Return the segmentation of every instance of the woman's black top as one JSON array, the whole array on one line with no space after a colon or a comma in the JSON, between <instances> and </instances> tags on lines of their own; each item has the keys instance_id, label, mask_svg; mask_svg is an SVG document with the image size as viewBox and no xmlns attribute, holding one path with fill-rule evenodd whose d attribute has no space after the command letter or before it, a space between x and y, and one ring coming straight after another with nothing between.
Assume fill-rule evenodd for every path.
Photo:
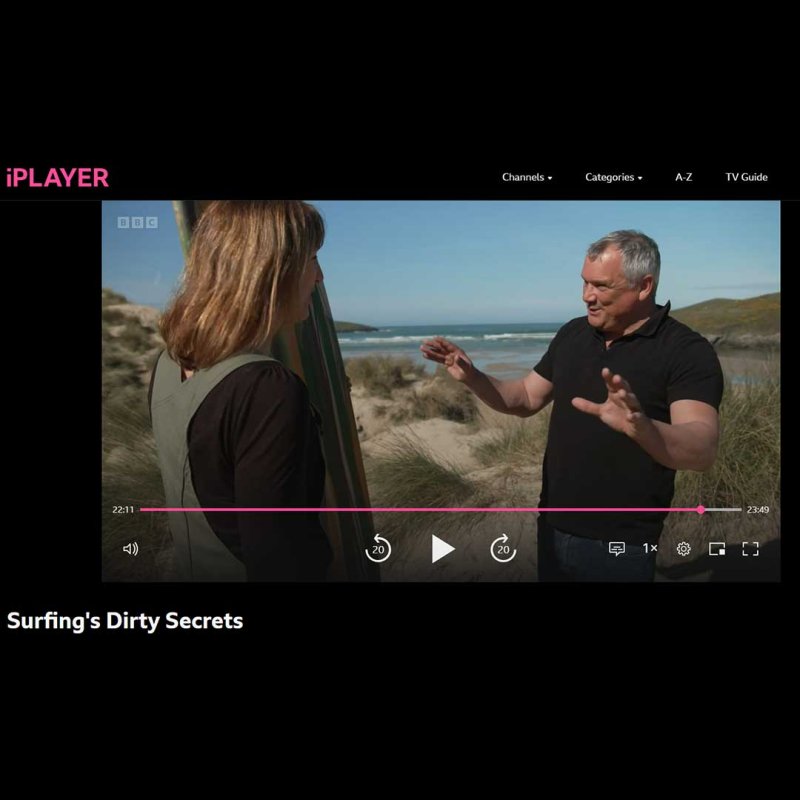
<instances>
[{"instance_id":1,"label":"woman's black top","mask_svg":"<svg viewBox=\"0 0 800 800\"><path fill-rule=\"evenodd\" d=\"M296 374L277 361L259 361L237 368L211 390L195 414L188 431L189 460L195 492L203 507L292 508L321 506L324 494L325 465L320 444L318 414L311 406L305 384ZM245 564L248 581L323 580L333 554L317 512L204 512L211 528L230 551Z\"/></svg>"}]
</instances>

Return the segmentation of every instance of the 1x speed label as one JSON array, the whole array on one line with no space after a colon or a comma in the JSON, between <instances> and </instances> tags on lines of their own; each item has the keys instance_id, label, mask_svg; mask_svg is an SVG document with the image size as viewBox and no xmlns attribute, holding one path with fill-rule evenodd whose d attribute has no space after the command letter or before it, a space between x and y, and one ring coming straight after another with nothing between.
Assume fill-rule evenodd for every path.
<instances>
[{"instance_id":1,"label":"1x speed label","mask_svg":"<svg viewBox=\"0 0 800 800\"><path fill-rule=\"evenodd\" d=\"M490 552L494 560L501 563L507 563L515 558L517 551L515 547L512 551L510 546L507 544L508 540L508 536L504 534L491 543Z\"/></svg>"}]
</instances>

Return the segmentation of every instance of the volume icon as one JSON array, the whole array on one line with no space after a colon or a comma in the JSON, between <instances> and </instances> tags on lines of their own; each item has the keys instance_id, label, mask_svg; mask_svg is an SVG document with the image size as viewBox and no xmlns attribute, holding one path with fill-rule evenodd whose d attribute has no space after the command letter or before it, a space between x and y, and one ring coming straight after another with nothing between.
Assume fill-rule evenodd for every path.
<instances>
[{"instance_id":1,"label":"volume icon","mask_svg":"<svg viewBox=\"0 0 800 800\"><path fill-rule=\"evenodd\" d=\"M139 551L138 543L134 541L123 546L123 551L130 555L137 556Z\"/></svg>"}]
</instances>

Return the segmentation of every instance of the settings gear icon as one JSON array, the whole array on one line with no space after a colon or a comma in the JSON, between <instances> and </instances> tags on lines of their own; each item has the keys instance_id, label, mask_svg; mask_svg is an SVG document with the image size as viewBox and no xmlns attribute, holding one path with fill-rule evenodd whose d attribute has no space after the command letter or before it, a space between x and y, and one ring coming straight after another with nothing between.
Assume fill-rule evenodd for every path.
<instances>
[{"instance_id":1,"label":"settings gear icon","mask_svg":"<svg viewBox=\"0 0 800 800\"><path fill-rule=\"evenodd\" d=\"M678 544L676 548L677 552L680 556L685 557L689 555L691 551L691 545L687 542L683 541Z\"/></svg>"}]
</instances>

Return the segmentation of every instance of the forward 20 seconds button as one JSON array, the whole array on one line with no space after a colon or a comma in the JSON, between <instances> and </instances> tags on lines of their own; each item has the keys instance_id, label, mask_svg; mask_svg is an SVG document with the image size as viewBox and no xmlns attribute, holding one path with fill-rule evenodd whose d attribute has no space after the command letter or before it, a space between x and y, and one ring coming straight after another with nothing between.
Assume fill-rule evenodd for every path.
<instances>
[{"instance_id":1,"label":"forward 20 seconds button","mask_svg":"<svg viewBox=\"0 0 800 800\"><path fill-rule=\"evenodd\" d=\"M508 542L508 537L505 533L493 541L490 547L490 554L494 560L500 563L507 563L513 560L517 553L516 548L512 549Z\"/></svg>"}]
</instances>

